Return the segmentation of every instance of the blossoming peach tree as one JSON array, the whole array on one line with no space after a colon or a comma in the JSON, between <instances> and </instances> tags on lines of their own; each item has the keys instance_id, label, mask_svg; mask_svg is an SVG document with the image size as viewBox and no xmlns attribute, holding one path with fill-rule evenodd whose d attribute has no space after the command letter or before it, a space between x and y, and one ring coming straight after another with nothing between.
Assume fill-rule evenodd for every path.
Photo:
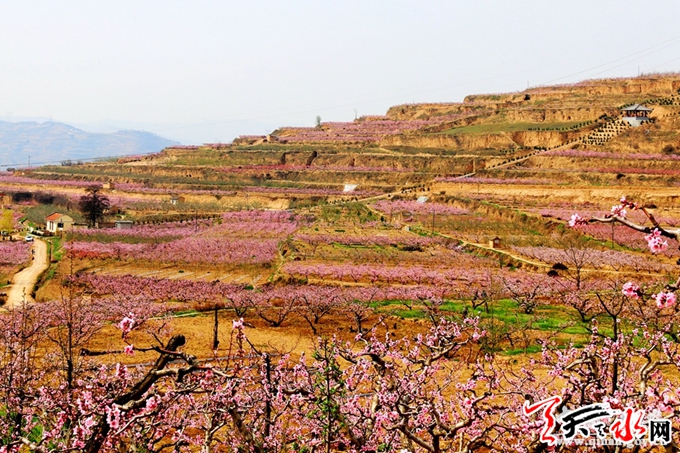
<instances>
[{"instance_id":1,"label":"blossoming peach tree","mask_svg":"<svg viewBox=\"0 0 680 453\"><path fill-rule=\"evenodd\" d=\"M63 304L49 308L29 305L0 315L0 452L200 452L432 452L512 451L537 453L547 451L621 451L621 446L602 445L552 444L546 442L576 408L602 404L629 417L608 420L608 429L622 439L633 439L641 429L639 414L674 420L680 408L680 390L675 380L680 362L680 337L675 329L678 319L675 282L660 289L634 282L612 282L610 287L570 289L589 327L588 341L579 347L543 341L541 354L521 360L485 353L479 346L486 334L477 318L444 316L437 308L443 301L434 296L420 302L429 309L428 327L398 338L384 321L361 329L352 342L334 338L319 338L310 357L265 352L249 341L243 319L234 319L230 344L202 360L185 351L186 336L171 333L151 305L138 298L132 303ZM646 234L652 252L664 249L665 238L677 237L678 232L662 227L645 208L624 199L607 217L593 219L571 218L574 228L586 222L619 222ZM68 343L76 331L85 339L112 320L125 344L118 350L88 350L84 342ZM128 366L98 359L117 353L153 359ZM653 222L650 228L626 220L627 209L640 209ZM550 402L550 417L538 417L525 408L546 407ZM77 330L56 337L55 331L61 324ZM152 341L141 344L135 335L145 330ZM77 356L83 358L74 366L60 365ZM297 288L299 300L309 299L302 288ZM670 452L679 450L674 441L665 446ZM636 445L636 452L655 448Z\"/></svg>"}]
</instances>

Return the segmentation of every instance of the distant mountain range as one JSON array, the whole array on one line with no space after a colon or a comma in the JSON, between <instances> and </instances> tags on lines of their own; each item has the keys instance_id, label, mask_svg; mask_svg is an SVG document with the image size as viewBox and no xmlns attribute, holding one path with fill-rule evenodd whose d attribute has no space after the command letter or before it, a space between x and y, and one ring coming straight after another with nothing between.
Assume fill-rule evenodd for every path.
<instances>
[{"instance_id":1,"label":"distant mountain range","mask_svg":"<svg viewBox=\"0 0 680 453\"><path fill-rule=\"evenodd\" d=\"M12 122L0 121L0 166L27 166L30 155L31 165L45 163L58 163L64 160L88 159L102 157L156 152L172 145L178 145L179 143L148 132L133 130L122 130L110 133L99 133L87 132L69 125L57 122Z\"/></svg>"}]
</instances>

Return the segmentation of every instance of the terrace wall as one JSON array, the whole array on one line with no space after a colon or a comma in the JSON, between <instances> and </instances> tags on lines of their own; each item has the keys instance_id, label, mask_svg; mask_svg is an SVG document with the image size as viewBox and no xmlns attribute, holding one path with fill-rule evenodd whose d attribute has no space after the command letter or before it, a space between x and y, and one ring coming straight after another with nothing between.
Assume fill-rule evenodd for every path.
<instances>
[{"instance_id":1,"label":"terrace wall","mask_svg":"<svg viewBox=\"0 0 680 453\"><path fill-rule=\"evenodd\" d=\"M680 160L662 160L664 156L659 153L659 159L655 159L643 160L626 158L626 155L619 155L612 153L612 158L594 157L592 158L579 156L573 157L549 155L535 156L531 157L527 166L549 169L566 170L573 170L596 171L600 169L622 170L633 169L645 169L649 170L653 173L654 170L673 170L677 171L680 167ZM672 176L670 173L665 176Z\"/></svg>"},{"instance_id":2,"label":"terrace wall","mask_svg":"<svg viewBox=\"0 0 680 453\"><path fill-rule=\"evenodd\" d=\"M405 146L417 148L464 149L472 150L477 149L506 149L518 146L507 134L501 133L496 134L470 134L450 135L442 134L422 136L410 135L397 135L384 137L380 142L380 146Z\"/></svg>"},{"instance_id":3,"label":"terrace wall","mask_svg":"<svg viewBox=\"0 0 680 453\"><path fill-rule=\"evenodd\" d=\"M423 104L419 104L399 105L391 107L387 110L386 116L395 120L411 120L426 117L431 118L439 115L458 114L468 113L475 114L482 114L496 108L500 108L500 105L477 105L466 103L427 103Z\"/></svg>"},{"instance_id":4,"label":"terrace wall","mask_svg":"<svg viewBox=\"0 0 680 453\"><path fill-rule=\"evenodd\" d=\"M522 102L526 93L531 96L531 101L554 99L566 99L580 95L593 96L643 94L647 96L665 96L677 93L680 88L680 76L676 75L669 76L645 76L627 79L602 79L582 82L578 84L546 87L535 87L521 92L511 93L470 95L465 97L464 103L484 103L489 104L507 102Z\"/></svg>"},{"instance_id":5,"label":"terrace wall","mask_svg":"<svg viewBox=\"0 0 680 453\"><path fill-rule=\"evenodd\" d=\"M560 146L575 139L583 134L575 131L568 132L554 131L518 131L510 134L513 141L519 145L525 147L533 147L537 146L544 147L551 147Z\"/></svg>"},{"instance_id":6,"label":"terrace wall","mask_svg":"<svg viewBox=\"0 0 680 453\"><path fill-rule=\"evenodd\" d=\"M597 107L593 108L585 107L578 107L574 108L552 108L548 109L536 108L511 109L503 112L505 119L509 122L535 122L539 123L544 122L557 122L592 121L605 114L613 116L619 113L617 109L613 108L605 108Z\"/></svg>"},{"instance_id":7,"label":"terrace wall","mask_svg":"<svg viewBox=\"0 0 680 453\"><path fill-rule=\"evenodd\" d=\"M559 146L573 140L582 134L575 131L521 131L519 132L509 132L485 134L462 134L452 135L440 134L423 136L411 135L402 135L385 137L380 141L380 146L406 146L420 148L465 149L469 150L492 149L505 149L523 147L543 146L548 147Z\"/></svg>"}]
</instances>

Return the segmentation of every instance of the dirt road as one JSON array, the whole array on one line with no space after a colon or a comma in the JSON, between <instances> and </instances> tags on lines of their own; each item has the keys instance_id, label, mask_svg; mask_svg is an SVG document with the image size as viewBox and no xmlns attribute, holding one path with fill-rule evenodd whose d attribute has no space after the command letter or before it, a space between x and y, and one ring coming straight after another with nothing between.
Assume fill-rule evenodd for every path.
<instances>
[{"instance_id":1,"label":"dirt road","mask_svg":"<svg viewBox=\"0 0 680 453\"><path fill-rule=\"evenodd\" d=\"M12 282L7 292L8 296L5 307L9 308L13 308L21 304L25 295L27 302L34 302L31 294L36 281L40 274L48 267L47 254L47 246L45 242L37 239L33 242L34 259L31 265L14 275Z\"/></svg>"}]
</instances>

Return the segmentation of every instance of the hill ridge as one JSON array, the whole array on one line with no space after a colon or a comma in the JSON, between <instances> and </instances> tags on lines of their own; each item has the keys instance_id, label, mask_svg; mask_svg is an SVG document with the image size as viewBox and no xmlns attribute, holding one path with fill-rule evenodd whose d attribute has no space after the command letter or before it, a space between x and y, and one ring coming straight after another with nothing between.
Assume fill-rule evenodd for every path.
<instances>
[{"instance_id":1,"label":"hill ridge","mask_svg":"<svg viewBox=\"0 0 680 453\"><path fill-rule=\"evenodd\" d=\"M73 160L156 152L170 146L179 145L176 141L166 139L150 132L134 130L122 130L111 133L100 133L88 132L65 123L50 121L41 122L33 121L9 122L0 120L0 166L15 166L27 164L29 159L35 162L53 162L63 160Z\"/></svg>"}]
</instances>

